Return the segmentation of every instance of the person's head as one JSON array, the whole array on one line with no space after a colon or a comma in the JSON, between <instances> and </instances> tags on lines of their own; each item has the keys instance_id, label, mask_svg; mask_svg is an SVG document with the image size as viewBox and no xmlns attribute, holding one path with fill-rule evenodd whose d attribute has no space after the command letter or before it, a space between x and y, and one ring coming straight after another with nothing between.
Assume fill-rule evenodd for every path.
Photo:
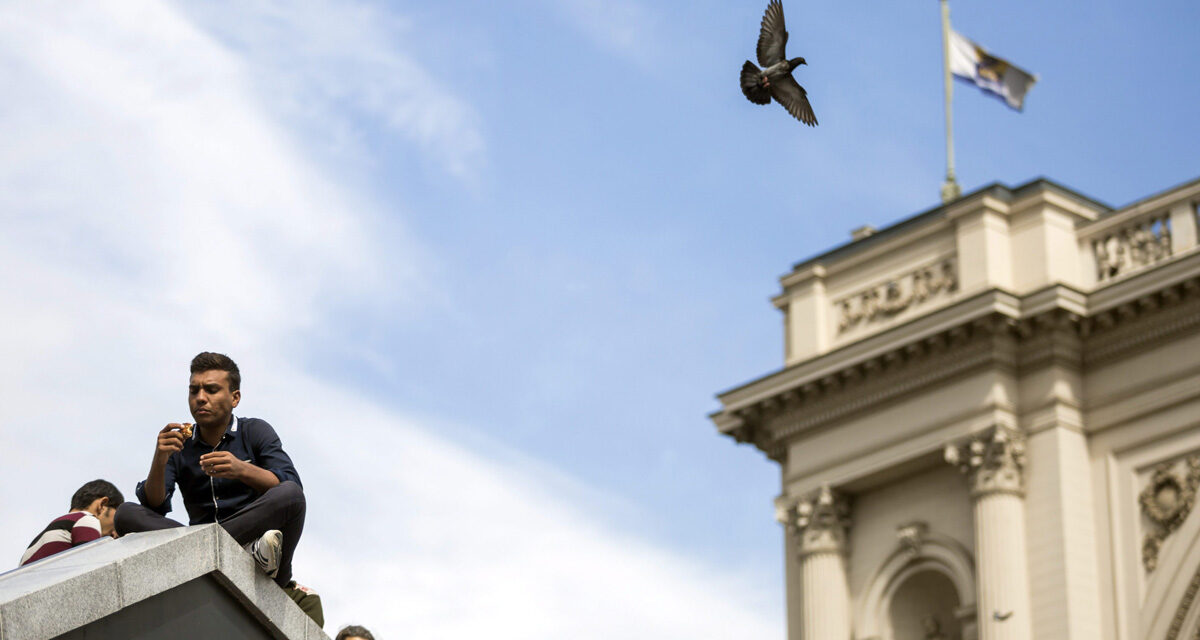
<instances>
[{"instance_id":1,"label":"person's head","mask_svg":"<svg viewBox=\"0 0 1200 640\"><path fill-rule=\"evenodd\" d=\"M75 492L71 499L70 510L75 511L86 511L97 517L101 524L101 535L111 535L114 529L113 522L116 509L124 502L123 495L113 484L105 480L99 479L86 483Z\"/></svg>"},{"instance_id":2,"label":"person's head","mask_svg":"<svg viewBox=\"0 0 1200 640\"><path fill-rule=\"evenodd\" d=\"M209 352L203 352L194 357L190 365L189 396L189 409L197 425L208 427L223 427L229 424L233 409L240 401L240 372L235 362L226 355Z\"/></svg>"},{"instance_id":3,"label":"person's head","mask_svg":"<svg viewBox=\"0 0 1200 640\"><path fill-rule=\"evenodd\" d=\"M374 636L364 627L357 625L349 625L340 630L334 640L375 640Z\"/></svg>"}]
</instances>

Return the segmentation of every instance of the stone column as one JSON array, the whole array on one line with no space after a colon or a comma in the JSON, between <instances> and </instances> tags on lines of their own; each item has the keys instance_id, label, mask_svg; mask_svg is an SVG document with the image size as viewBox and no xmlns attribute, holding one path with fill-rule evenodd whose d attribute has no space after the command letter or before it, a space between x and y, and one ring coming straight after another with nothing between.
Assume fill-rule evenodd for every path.
<instances>
[{"instance_id":1,"label":"stone column","mask_svg":"<svg viewBox=\"0 0 1200 640\"><path fill-rule=\"evenodd\" d=\"M847 531L849 524L849 505L845 497L836 493L827 484L798 502L789 517L789 526L795 537L800 562L802 607L800 620L802 640L851 640L851 609L846 571Z\"/></svg>"},{"instance_id":2,"label":"stone column","mask_svg":"<svg viewBox=\"0 0 1200 640\"><path fill-rule=\"evenodd\" d=\"M979 636L980 640L1032 640L1032 631L1025 530L1024 488L1025 440L1019 432L998 425L960 445L947 445L945 452L946 461L959 467L967 476L973 501Z\"/></svg>"}]
</instances>

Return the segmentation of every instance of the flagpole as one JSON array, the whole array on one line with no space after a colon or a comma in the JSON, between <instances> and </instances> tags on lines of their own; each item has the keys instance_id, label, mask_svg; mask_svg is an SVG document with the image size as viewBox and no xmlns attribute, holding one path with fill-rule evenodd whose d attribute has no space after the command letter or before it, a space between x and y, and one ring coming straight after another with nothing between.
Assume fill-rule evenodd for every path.
<instances>
[{"instance_id":1,"label":"flagpole","mask_svg":"<svg viewBox=\"0 0 1200 640\"><path fill-rule=\"evenodd\" d=\"M945 115L947 162L946 180L941 189L941 197L944 204L958 198L961 194L961 190L955 178L952 121L952 98L953 94L952 79L949 60L950 42L950 29L948 0L940 0L942 21L945 104Z\"/></svg>"}]
</instances>

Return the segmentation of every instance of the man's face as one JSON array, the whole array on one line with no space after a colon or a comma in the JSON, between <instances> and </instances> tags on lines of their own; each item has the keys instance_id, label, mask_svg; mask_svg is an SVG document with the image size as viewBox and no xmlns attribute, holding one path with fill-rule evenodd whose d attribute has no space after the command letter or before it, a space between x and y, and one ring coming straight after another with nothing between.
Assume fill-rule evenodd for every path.
<instances>
[{"instance_id":1,"label":"man's face","mask_svg":"<svg viewBox=\"0 0 1200 640\"><path fill-rule=\"evenodd\" d=\"M233 408L237 406L240 400L240 390L229 391L229 373L222 370L208 370L191 375L189 386L189 406L191 414L197 425L204 427L223 427L229 424Z\"/></svg>"}]
</instances>

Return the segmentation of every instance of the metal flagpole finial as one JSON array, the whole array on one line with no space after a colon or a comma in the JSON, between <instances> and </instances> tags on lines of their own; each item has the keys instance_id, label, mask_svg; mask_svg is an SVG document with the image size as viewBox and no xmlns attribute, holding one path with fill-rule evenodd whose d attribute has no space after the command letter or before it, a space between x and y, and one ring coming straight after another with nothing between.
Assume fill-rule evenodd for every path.
<instances>
[{"instance_id":1,"label":"metal flagpole finial","mask_svg":"<svg viewBox=\"0 0 1200 640\"><path fill-rule=\"evenodd\" d=\"M959 198L961 195L961 189L959 185L953 177L948 177L941 187L941 199L943 203L948 203Z\"/></svg>"}]
</instances>

